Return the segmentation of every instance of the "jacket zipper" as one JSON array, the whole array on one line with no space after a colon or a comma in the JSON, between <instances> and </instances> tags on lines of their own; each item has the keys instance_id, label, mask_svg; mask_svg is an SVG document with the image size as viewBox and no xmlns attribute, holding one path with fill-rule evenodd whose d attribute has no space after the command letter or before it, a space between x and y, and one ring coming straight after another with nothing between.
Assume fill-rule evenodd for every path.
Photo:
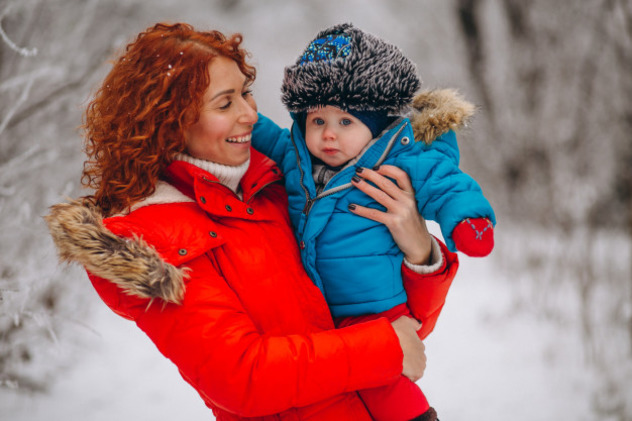
<instances>
[{"instance_id":1,"label":"jacket zipper","mask_svg":"<svg viewBox=\"0 0 632 421\"><path fill-rule=\"evenodd\" d=\"M314 202L314 200L308 197L307 198L306 203L304 208L303 210L303 214L308 215Z\"/></svg>"},{"instance_id":2,"label":"jacket zipper","mask_svg":"<svg viewBox=\"0 0 632 421\"><path fill-rule=\"evenodd\" d=\"M351 187L352 187L352 183L347 183L334 188L327 190L327 186L335 177L335 176L325 185L322 192L314 198L311 198L307 189L304 183L304 177L305 175L302 167L300 164L300 158L298 148L294 139L293 132L293 128L292 126L291 135L292 143L296 153L297 167L299 168L300 176L299 182L305 194L306 202L302 213L307 216L311 210L315 201ZM405 128L407 124L404 124L390 139L386 148L376 163L376 165L381 165L392 148L395 140Z\"/></svg>"},{"instance_id":3,"label":"jacket zipper","mask_svg":"<svg viewBox=\"0 0 632 421\"><path fill-rule=\"evenodd\" d=\"M261 186L251 194L250 198L245 202L243 203L249 204L252 199L260 192L265 188L270 185L278 181L279 180L275 180L266 183Z\"/></svg>"},{"instance_id":4,"label":"jacket zipper","mask_svg":"<svg viewBox=\"0 0 632 421\"><path fill-rule=\"evenodd\" d=\"M292 144L295 150L296 154L297 166L299 170L300 174L299 183L305 194L306 202L303 210L303 214L307 216L311 210L315 201L324 197L326 197L337 192L351 187L352 186L351 182L326 191L326 187L331 180L326 184L324 189L322 193L313 198L310 197L309 192L307 188L304 183L305 172L300 164L300 158L298 148L294 139L293 132L293 128L292 126L291 134Z\"/></svg>"},{"instance_id":5,"label":"jacket zipper","mask_svg":"<svg viewBox=\"0 0 632 421\"><path fill-rule=\"evenodd\" d=\"M294 138L293 134L294 128L293 124L290 131L290 136L295 152L297 164L300 174L299 183L305 194L306 200L306 204L303 210L303 214L307 215L311 209L313 204L314 200L310 197L309 192L304 184L304 175L305 177L304 171L300 163L300 158L299 151Z\"/></svg>"}]
</instances>

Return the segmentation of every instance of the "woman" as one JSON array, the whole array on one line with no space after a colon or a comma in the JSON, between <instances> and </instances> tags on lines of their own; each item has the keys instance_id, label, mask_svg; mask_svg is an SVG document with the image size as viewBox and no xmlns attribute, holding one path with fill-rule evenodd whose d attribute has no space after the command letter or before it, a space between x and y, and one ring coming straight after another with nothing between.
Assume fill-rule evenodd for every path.
<instances>
[{"instance_id":1,"label":"woman","mask_svg":"<svg viewBox=\"0 0 632 421\"><path fill-rule=\"evenodd\" d=\"M388 383L402 374L416 381L426 367L422 344L415 333L420 323L405 317L389 323L384 318L335 331L324 297L304 272L287 213L287 197L280 181L282 176L273 162L250 148L250 136L258 117L250 89L256 71L246 63L240 36L226 37L218 32L199 32L185 24L157 25L140 34L117 61L88 108L85 126L89 159L84 169L84 182L96 192L82 201L54 206L47 220L62 259L82 263L100 297L116 313L135 322L198 392L219 420L258 419L362 420L370 418L355 391ZM368 195L389 195L389 211L379 215L401 243L413 244L414 255L423 254L430 260L440 262L438 271L423 276L403 267L409 293L424 302L412 314L433 326L457 267L456 256L442 249L430 251L430 238L411 201L409 180L393 167L380 171L396 180L400 188L375 171L366 177L382 189L363 186Z\"/></svg>"}]
</instances>

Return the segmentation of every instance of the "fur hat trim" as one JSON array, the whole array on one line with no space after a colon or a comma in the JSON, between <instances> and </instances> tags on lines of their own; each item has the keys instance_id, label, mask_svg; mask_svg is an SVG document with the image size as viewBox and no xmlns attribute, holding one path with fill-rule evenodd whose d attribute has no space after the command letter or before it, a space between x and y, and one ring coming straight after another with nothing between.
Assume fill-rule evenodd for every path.
<instances>
[{"instance_id":1,"label":"fur hat trim","mask_svg":"<svg viewBox=\"0 0 632 421\"><path fill-rule=\"evenodd\" d=\"M282 88L282 101L291 112L300 113L319 106L334 105L344 110L367 111L384 111L395 115L404 112L421 84L415 64L404 56L399 48L359 29L355 28L351 23L337 25L320 32L293 66L286 66Z\"/></svg>"}]
</instances>

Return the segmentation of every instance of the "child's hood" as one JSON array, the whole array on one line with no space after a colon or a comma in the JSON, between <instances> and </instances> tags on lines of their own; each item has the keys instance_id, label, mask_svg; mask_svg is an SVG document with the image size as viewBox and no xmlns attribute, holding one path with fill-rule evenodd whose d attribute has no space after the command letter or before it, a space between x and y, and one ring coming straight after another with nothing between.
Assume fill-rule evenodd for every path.
<instances>
[{"instance_id":1,"label":"child's hood","mask_svg":"<svg viewBox=\"0 0 632 421\"><path fill-rule=\"evenodd\" d=\"M416 141L422 141L428 144L432 143L436 138L451 130L456 130L467 125L475 111L475 106L471 103L465 100L456 90L450 89L440 89L423 91L416 94L411 104L412 112L410 118Z\"/></svg>"}]
</instances>

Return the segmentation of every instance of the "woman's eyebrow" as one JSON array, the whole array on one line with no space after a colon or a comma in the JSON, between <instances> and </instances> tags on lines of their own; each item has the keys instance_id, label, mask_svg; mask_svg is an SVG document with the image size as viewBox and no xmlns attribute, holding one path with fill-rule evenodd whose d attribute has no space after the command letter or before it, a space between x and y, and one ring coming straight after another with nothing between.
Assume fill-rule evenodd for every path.
<instances>
[{"instance_id":1,"label":"woman's eyebrow","mask_svg":"<svg viewBox=\"0 0 632 421\"><path fill-rule=\"evenodd\" d=\"M226 89L228 90L221 91L215 95L209 100L212 101L218 97L219 97L226 94L231 94L235 93L235 90L233 89Z\"/></svg>"}]
</instances>

